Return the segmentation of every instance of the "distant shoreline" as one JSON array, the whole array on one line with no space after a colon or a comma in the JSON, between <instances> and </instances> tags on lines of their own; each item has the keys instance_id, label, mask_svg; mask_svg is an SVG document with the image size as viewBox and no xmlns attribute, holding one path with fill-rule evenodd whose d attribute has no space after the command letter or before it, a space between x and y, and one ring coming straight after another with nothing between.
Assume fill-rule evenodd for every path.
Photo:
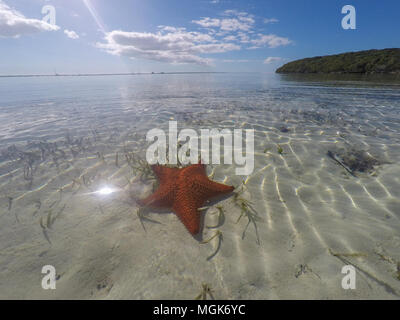
<instances>
[{"instance_id":1,"label":"distant shoreline","mask_svg":"<svg viewBox=\"0 0 400 320\"><path fill-rule=\"evenodd\" d=\"M85 77L90 76L119 76L124 75L122 76L137 75L149 75L172 74L213 74L228 73L226 72L148 72L144 73L93 73L71 74L31 74L9 75L0 75L0 78L4 78L27 77L64 77L81 76Z\"/></svg>"},{"instance_id":2,"label":"distant shoreline","mask_svg":"<svg viewBox=\"0 0 400 320\"><path fill-rule=\"evenodd\" d=\"M388 49L376 49L330 55L302 59L289 62L285 64L276 70L276 73L285 74L371 74L400 74L400 48L392 48Z\"/></svg>"}]
</instances>

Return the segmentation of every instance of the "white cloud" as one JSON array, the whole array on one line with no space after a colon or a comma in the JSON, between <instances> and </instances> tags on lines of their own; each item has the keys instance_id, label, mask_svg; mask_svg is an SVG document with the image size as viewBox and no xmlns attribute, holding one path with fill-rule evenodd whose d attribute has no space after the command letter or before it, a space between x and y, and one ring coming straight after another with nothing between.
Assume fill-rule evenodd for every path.
<instances>
[{"instance_id":1,"label":"white cloud","mask_svg":"<svg viewBox=\"0 0 400 320\"><path fill-rule=\"evenodd\" d=\"M79 36L76 32L71 30L65 29L64 32L64 34L66 34L68 38L74 39L78 39L79 37Z\"/></svg>"},{"instance_id":2,"label":"white cloud","mask_svg":"<svg viewBox=\"0 0 400 320\"><path fill-rule=\"evenodd\" d=\"M225 39L223 40L228 41L236 41L236 36L232 35L230 35L223 38Z\"/></svg>"},{"instance_id":3,"label":"white cloud","mask_svg":"<svg viewBox=\"0 0 400 320\"><path fill-rule=\"evenodd\" d=\"M258 38L254 39L250 41L254 46L262 46L266 45L270 48L275 48L280 46L284 46L288 45L292 43L292 41L287 38L278 36L273 34L266 35L262 34L258 34Z\"/></svg>"},{"instance_id":4,"label":"white cloud","mask_svg":"<svg viewBox=\"0 0 400 320\"><path fill-rule=\"evenodd\" d=\"M192 63L205 65L209 65L213 60L201 57L197 54L208 53L220 53L235 50L239 50L241 46L231 43L219 42L208 34L196 32L189 32L182 28L178 28L161 26L162 32L155 33L133 32L127 32L119 30L115 30L105 34L106 43L97 43L97 47L101 48L112 54L122 56L127 56L133 58L139 58L172 63Z\"/></svg>"},{"instance_id":5,"label":"white cloud","mask_svg":"<svg viewBox=\"0 0 400 320\"><path fill-rule=\"evenodd\" d=\"M280 61L283 59L280 57L267 57L264 61L263 63L265 64L269 64Z\"/></svg>"},{"instance_id":6,"label":"white cloud","mask_svg":"<svg viewBox=\"0 0 400 320\"><path fill-rule=\"evenodd\" d=\"M212 54L221 53L243 49L256 49L264 47L274 48L292 43L290 39L271 34L255 33L255 20L254 16L246 12L242 12L235 10L225 10L218 18L212 17L203 17L198 20L192 20L193 23L199 26L198 30L204 31L189 31L185 28L179 27L160 25L157 32L129 32L121 30L116 30L105 33L104 41L96 44L97 47L111 54L121 56L126 56L132 58L138 58L171 63L191 63L205 65L211 64L212 59L203 57L204 54ZM236 62L240 61L244 62L246 60L235 60Z\"/></svg>"},{"instance_id":7,"label":"white cloud","mask_svg":"<svg viewBox=\"0 0 400 320\"><path fill-rule=\"evenodd\" d=\"M211 0L210 3L215 4L217 4L221 1L219 0Z\"/></svg>"},{"instance_id":8,"label":"white cloud","mask_svg":"<svg viewBox=\"0 0 400 320\"><path fill-rule=\"evenodd\" d=\"M222 19L220 25L221 30L230 31L242 30L243 31L249 31L252 27L253 22L254 24L254 19L252 23L251 20L242 20L234 18L229 18L231 19Z\"/></svg>"},{"instance_id":9,"label":"white cloud","mask_svg":"<svg viewBox=\"0 0 400 320\"><path fill-rule=\"evenodd\" d=\"M11 8L2 1L0 0L0 37L8 37L17 38L23 35L31 34L40 32L45 31L55 31L59 29L59 27L55 25L50 24L41 20L27 18L23 15L17 11Z\"/></svg>"},{"instance_id":10,"label":"white cloud","mask_svg":"<svg viewBox=\"0 0 400 320\"><path fill-rule=\"evenodd\" d=\"M276 23L280 21L279 20L275 18L266 18L262 21L266 24L272 23Z\"/></svg>"},{"instance_id":11,"label":"white cloud","mask_svg":"<svg viewBox=\"0 0 400 320\"><path fill-rule=\"evenodd\" d=\"M236 41L240 43L249 45L248 49L255 49L266 46L270 48L275 48L281 46L285 46L293 42L287 38L271 34L266 35L260 33L256 35L254 31L255 21L254 16L246 12L242 12L235 10L226 10L222 14L223 18L218 18L204 17L199 20L192 20L192 22L208 30L217 36L224 37L224 41ZM264 19L264 23L274 23L278 22L278 19L274 18Z\"/></svg>"},{"instance_id":12,"label":"white cloud","mask_svg":"<svg viewBox=\"0 0 400 320\"><path fill-rule=\"evenodd\" d=\"M243 43L248 43L250 42L250 38L249 35L243 32L238 32L237 36L240 38L240 42Z\"/></svg>"},{"instance_id":13,"label":"white cloud","mask_svg":"<svg viewBox=\"0 0 400 320\"><path fill-rule=\"evenodd\" d=\"M197 24L201 26L206 28L213 27L220 27L221 22L220 19L214 18L205 17L200 20L192 20L192 22Z\"/></svg>"},{"instance_id":14,"label":"white cloud","mask_svg":"<svg viewBox=\"0 0 400 320\"><path fill-rule=\"evenodd\" d=\"M204 17L199 20L192 20L192 22L201 26L205 28L210 28L217 27L224 31L235 31L239 30L244 31L249 31L253 26L255 22L253 16L245 12L239 12L235 10L228 10L224 11L224 16L230 16L229 18L225 18L221 19L217 18Z\"/></svg>"}]
</instances>

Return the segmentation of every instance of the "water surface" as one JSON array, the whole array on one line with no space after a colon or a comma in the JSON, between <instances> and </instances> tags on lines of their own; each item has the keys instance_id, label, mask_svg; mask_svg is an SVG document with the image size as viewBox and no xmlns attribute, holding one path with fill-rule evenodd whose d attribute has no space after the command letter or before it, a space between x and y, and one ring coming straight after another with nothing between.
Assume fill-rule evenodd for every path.
<instances>
[{"instance_id":1,"label":"water surface","mask_svg":"<svg viewBox=\"0 0 400 320\"><path fill-rule=\"evenodd\" d=\"M230 74L164 74L121 76L0 78L0 298L72 298L193 299L200 293L202 283L209 283L217 299L400 298L400 284L397 264L400 260L400 91L397 79L354 77L347 79L234 73ZM230 197L212 203L205 212L201 238L208 239L219 229L224 237L204 244L190 235L174 214L149 210L141 215L134 200L151 193L153 182L131 167L143 160L148 144L145 139L147 131L154 128L168 129L169 120L178 120L178 128L255 129L254 172L248 176L236 176L234 165L208 165L207 171L215 181L236 186L247 181L239 197L250 202L254 210L242 216L242 208ZM380 162L372 170L352 175L327 155L328 151L340 152L344 150L364 152ZM52 264L58 272L57 290L41 289L41 267ZM344 290L341 285L343 265L353 265L357 271L357 290ZM96 193L107 185L117 191L108 195ZM221 223L216 205L223 206L224 218Z\"/></svg>"}]
</instances>

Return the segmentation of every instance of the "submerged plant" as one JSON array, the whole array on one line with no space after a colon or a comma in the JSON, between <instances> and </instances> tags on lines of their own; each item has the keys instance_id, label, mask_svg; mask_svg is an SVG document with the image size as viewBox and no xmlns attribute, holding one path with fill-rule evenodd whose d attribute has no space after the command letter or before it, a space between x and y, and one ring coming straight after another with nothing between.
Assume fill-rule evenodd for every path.
<instances>
[{"instance_id":1,"label":"submerged plant","mask_svg":"<svg viewBox=\"0 0 400 320\"><path fill-rule=\"evenodd\" d=\"M267 153L271 148L272 147L266 147L265 149L264 147L263 153Z\"/></svg>"},{"instance_id":2,"label":"submerged plant","mask_svg":"<svg viewBox=\"0 0 400 320\"><path fill-rule=\"evenodd\" d=\"M206 283L202 283L202 289L200 293L195 299L196 300L207 300L207 295L209 295L212 300L216 300L215 299L212 293L213 291L210 285Z\"/></svg>"},{"instance_id":3,"label":"submerged plant","mask_svg":"<svg viewBox=\"0 0 400 320\"><path fill-rule=\"evenodd\" d=\"M50 245L51 243L51 242L48 236L47 231L47 227L44 223L43 221L43 217L40 217L39 223L42 229L42 232L45 238L49 243Z\"/></svg>"},{"instance_id":4,"label":"submerged plant","mask_svg":"<svg viewBox=\"0 0 400 320\"><path fill-rule=\"evenodd\" d=\"M235 205L239 207L241 211L241 213L236 222L236 225L240 220L243 216L247 216L248 222L242 234L242 239L244 239L246 231L251 222L252 223L255 229L257 240L257 244L261 244L260 243L257 226L257 222L261 220L258 215L257 211L253 208L252 204L250 201L240 197L240 195L244 190L245 182L243 182L240 190L234 195L233 200L235 204Z\"/></svg>"},{"instance_id":5,"label":"submerged plant","mask_svg":"<svg viewBox=\"0 0 400 320\"><path fill-rule=\"evenodd\" d=\"M47 228L46 227L43 222L43 217L40 217L39 223L41 227L43 230Z\"/></svg>"},{"instance_id":6,"label":"submerged plant","mask_svg":"<svg viewBox=\"0 0 400 320\"><path fill-rule=\"evenodd\" d=\"M36 209L33 213L32 215L34 216L40 209L42 204L40 199L38 199L34 201Z\"/></svg>"},{"instance_id":7,"label":"submerged plant","mask_svg":"<svg viewBox=\"0 0 400 320\"><path fill-rule=\"evenodd\" d=\"M221 246L223 239L222 231L221 231L218 229L214 235L210 238L208 240L204 240L199 243L204 244L206 244L213 240L214 238L218 237L218 243L215 251L208 257L207 256L207 261L211 260L218 252Z\"/></svg>"},{"instance_id":8,"label":"submerged plant","mask_svg":"<svg viewBox=\"0 0 400 320\"><path fill-rule=\"evenodd\" d=\"M353 252L345 253L333 252L330 248L329 250L330 254L334 256L341 257L353 257L357 258L362 257L366 257L367 255L368 254L357 252Z\"/></svg>"},{"instance_id":9,"label":"submerged plant","mask_svg":"<svg viewBox=\"0 0 400 320\"><path fill-rule=\"evenodd\" d=\"M13 199L14 198L9 196L8 199L8 210L10 211L12 207Z\"/></svg>"},{"instance_id":10,"label":"submerged plant","mask_svg":"<svg viewBox=\"0 0 400 320\"><path fill-rule=\"evenodd\" d=\"M115 166L118 167L119 167L119 164L118 159L119 161L118 156L118 152L116 152L115 161Z\"/></svg>"},{"instance_id":11,"label":"submerged plant","mask_svg":"<svg viewBox=\"0 0 400 320\"><path fill-rule=\"evenodd\" d=\"M149 180L154 180L155 178L153 171L147 161L143 160L136 156L136 153L130 151L125 150L124 152L125 158L128 164L131 168L133 172L133 174L138 175L141 182L145 182Z\"/></svg>"},{"instance_id":12,"label":"submerged plant","mask_svg":"<svg viewBox=\"0 0 400 320\"><path fill-rule=\"evenodd\" d=\"M150 223L162 224L159 221L151 219L147 217L146 218L145 212L144 212L147 207L146 206L144 207L139 207L136 212L137 215L144 231L147 232L145 227L143 221L152 222Z\"/></svg>"},{"instance_id":13,"label":"submerged plant","mask_svg":"<svg viewBox=\"0 0 400 320\"><path fill-rule=\"evenodd\" d=\"M218 237L222 236L222 232L219 230L217 230L215 234L210 238L208 240L204 240L199 243L203 244L207 244L208 243L216 237L218 236Z\"/></svg>"}]
</instances>

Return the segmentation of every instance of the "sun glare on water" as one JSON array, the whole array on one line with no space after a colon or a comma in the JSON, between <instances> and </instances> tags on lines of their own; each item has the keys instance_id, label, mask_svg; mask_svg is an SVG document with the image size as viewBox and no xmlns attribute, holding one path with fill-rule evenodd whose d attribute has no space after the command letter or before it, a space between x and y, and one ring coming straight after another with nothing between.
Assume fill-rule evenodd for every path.
<instances>
[{"instance_id":1,"label":"sun glare on water","mask_svg":"<svg viewBox=\"0 0 400 320\"><path fill-rule=\"evenodd\" d=\"M96 193L100 195L108 195L117 191L116 189L109 187L102 187L102 188L95 192Z\"/></svg>"}]
</instances>

